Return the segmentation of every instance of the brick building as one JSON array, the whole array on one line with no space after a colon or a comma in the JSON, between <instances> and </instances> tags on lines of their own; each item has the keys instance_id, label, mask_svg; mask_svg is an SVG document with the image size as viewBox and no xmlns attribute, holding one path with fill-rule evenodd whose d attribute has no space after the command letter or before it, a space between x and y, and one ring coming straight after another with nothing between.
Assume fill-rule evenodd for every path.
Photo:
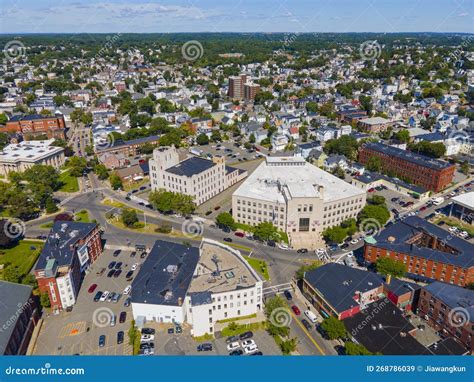
<instances>
[{"instance_id":1,"label":"brick building","mask_svg":"<svg viewBox=\"0 0 474 382\"><path fill-rule=\"evenodd\" d=\"M250 83L246 83L245 85L244 83L244 99L247 100L253 100L256 98L255 97L260 90L260 86L257 84Z\"/></svg>"},{"instance_id":2,"label":"brick building","mask_svg":"<svg viewBox=\"0 0 474 382\"><path fill-rule=\"evenodd\" d=\"M373 117L371 118L367 118L361 119L358 121L358 125L363 131L371 133L376 133L380 132L385 131L390 127L392 126L392 124L390 120L380 117Z\"/></svg>"},{"instance_id":3,"label":"brick building","mask_svg":"<svg viewBox=\"0 0 474 382\"><path fill-rule=\"evenodd\" d=\"M377 235L366 239L364 254L365 261L372 263L376 262L379 257L389 257L395 260L402 262L406 265L408 275L415 279L426 281L438 280L461 286L474 282L474 265L473 261L474 251L474 245L416 216L411 216L386 228Z\"/></svg>"},{"instance_id":4,"label":"brick building","mask_svg":"<svg viewBox=\"0 0 474 382\"><path fill-rule=\"evenodd\" d=\"M417 154L409 151L386 145L379 143L368 143L363 145L359 153L359 162L366 165L372 157L377 157L381 159L382 169L386 172L402 179L406 179L411 182L432 191L438 192L449 186L453 179L455 171L455 166L447 162Z\"/></svg>"},{"instance_id":5,"label":"brick building","mask_svg":"<svg viewBox=\"0 0 474 382\"><path fill-rule=\"evenodd\" d=\"M244 85L247 81L247 75L245 74L241 74L238 76L233 76L229 77L229 83L228 96L233 99L242 99L244 96Z\"/></svg>"},{"instance_id":6,"label":"brick building","mask_svg":"<svg viewBox=\"0 0 474 382\"><path fill-rule=\"evenodd\" d=\"M53 311L59 311L75 304L80 287L83 273L102 254L102 246L99 226L95 223L84 223L68 221L56 221L49 234L34 271L41 293L48 293Z\"/></svg>"},{"instance_id":7,"label":"brick building","mask_svg":"<svg viewBox=\"0 0 474 382\"><path fill-rule=\"evenodd\" d=\"M453 336L472 352L474 348L474 291L441 282L435 282L422 288L420 295L420 299L417 310L418 314L426 319L429 325L439 331L445 336Z\"/></svg>"},{"instance_id":8,"label":"brick building","mask_svg":"<svg viewBox=\"0 0 474 382\"><path fill-rule=\"evenodd\" d=\"M5 128L0 129L0 132L14 133L17 132L21 132L26 140L30 137L46 134L48 138L56 138L65 139L66 124L63 115L48 116L40 115L34 114L36 115L28 115L22 116L18 115L14 116L6 123Z\"/></svg>"}]
</instances>

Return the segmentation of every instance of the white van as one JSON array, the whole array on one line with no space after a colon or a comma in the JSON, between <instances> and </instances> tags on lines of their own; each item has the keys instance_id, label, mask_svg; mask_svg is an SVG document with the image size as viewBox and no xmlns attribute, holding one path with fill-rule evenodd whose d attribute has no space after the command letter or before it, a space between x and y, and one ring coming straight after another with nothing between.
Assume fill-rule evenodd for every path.
<instances>
[{"instance_id":1,"label":"white van","mask_svg":"<svg viewBox=\"0 0 474 382\"><path fill-rule=\"evenodd\" d=\"M116 318L115 314L112 314L110 322L110 326L112 326L112 327L116 325Z\"/></svg>"},{"instance_id":2,"label":"white van","mask_svg":"<svg viewBox=\"0 0 474 382\"><path fill-rule=\"evenodd\" d=\"M312 312L310 310L306 310L304 313L310 321L314 324L317 322L317 316Z\"/></svg>"}]
</instances>

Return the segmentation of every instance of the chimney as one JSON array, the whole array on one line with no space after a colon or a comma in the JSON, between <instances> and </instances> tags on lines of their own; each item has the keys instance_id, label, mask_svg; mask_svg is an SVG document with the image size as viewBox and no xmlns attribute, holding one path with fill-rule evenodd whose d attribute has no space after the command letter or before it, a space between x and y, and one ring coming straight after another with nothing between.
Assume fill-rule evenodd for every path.
<instances>
[{"instance_id":1,"label":"chimney","mask_svg":"<svg viewBox=\"0 0 474 382\"><path fill-rule=\"evenodd\" d=\"M386 279L386 284L389 285L391 281L391 275L389 274L387 274Z\"/></svg>"}]
</instances>

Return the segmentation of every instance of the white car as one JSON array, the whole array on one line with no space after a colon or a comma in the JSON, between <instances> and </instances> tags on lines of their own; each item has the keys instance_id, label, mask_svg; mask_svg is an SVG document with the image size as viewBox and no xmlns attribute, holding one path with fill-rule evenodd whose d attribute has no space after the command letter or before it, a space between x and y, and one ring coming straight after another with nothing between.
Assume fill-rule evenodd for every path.
<instances>
[{"instance_id":1,"label":"white car","mask_svg":"<svg viewBox=\"0 0 474 382\"><path fill-rule=\"evenodd\" d=\"M103 292L100 298L101 303L102 302L106 301L107 298L109 294L109 291L104 291L106 292Z\"/></svg>"},{"instance_id":2,"label":"white car","mask_svg":"<svg viewBox=\"0 0 474 382\"><path fill-rule=\"evenodd\" d=\"M124 295L128 295L130 293L131 289L131 285L129 285L124 289L123 293Z\"/></svg>"},{"instance_id":3,"label":"white car","mask_svg":"<svg viewBox=\"0 0 474 382\"><path fill-rule=\"evenodd\" d=\"M456 195L456 191L455 193L454 191L449 194L451 197L457 196Z\"/></svg>"},{"instance_id":4,"label":"white car","mask_svg":"<svg viewBox=\"0 0 474 382\"><path fill-rule=\"evenodd\" d=\"M354 245L355 244L358 242L358 239L352 239L350 242L350 244Z\"/></svg>"},{"instance_id":5,"label":"white car","mask_svg":"<svg viewBox=\"0 0 474 382\"><path fill-rule=\"evenodd\" d=\"M448 230L453 233L458 231L458 228L456 227L450 227Z\"/></svg>"},{"instance_id":6,"label":"white car","mask_svg":"<svg viewBox=\"0 0 474 382\"><path fill-rule=\"evenodd\" d=\"M258 351L258 347L255 345L247 347L244 348L245 355L246 354L250 354L254 353Z\"/></svg>"},{"instance_id":7,"label":"white car","mask_svg":"<svg viewBox=\"0 0 474 382\"><path fill-rule=\"evenodd\" d=\"M468 236L468 232L466 231L461 231L463 232L459 233L459 236L463 238L467 237Z\"/></svg>"},{"instance_id":8,"label":"white car","mask_svg":"<svg viewBox=\"0 0 474 382\"><path fill-rule=\"evenodd\" d=\"M240 347L239 343L237 342L232 342L227 345L227 349L229 352L234 350Z\"/></svg>"},{"instance_id":9,"label":"white car","mask_svg":"<svg viewBox=\"0 0 474 382\"><path fill-rule=\"evenodd\" d=\"M138 265L138 263L136 263L132 265L131 270L134 271L137 269Z\"/></svg>"},{"instance_id":10,"label":"white car","mask_svg":"<svg viewBox=\"0 0 474 382\"><path fill-rule=\"evenodd\" d=\"M144 334L142 335L141 336L141 342L149 342L154 341L154 335L148 334Z\"/></svg>"},{"instance_id":11,"label":"white car","mask_svg":"<svg viewBox=\"0 0 474 382\"><path fill-rule=\"evenodd\" d=\"M242 341L242 345L245 349L245 347L256 346L255 341L251 339L247 339L247 340Z\"/></svg>"},{"instance_id":12,"label":"white car","mask_svg":"<svg viewBox=\"0 0 474 382\"><path fill-rule=\"evenodd\" d=\"M283 250L288 250L289 248L289 246L287 244L283 243L279 243L277 244L278 248L279 248Z\"/></svg>"}]
</instances>

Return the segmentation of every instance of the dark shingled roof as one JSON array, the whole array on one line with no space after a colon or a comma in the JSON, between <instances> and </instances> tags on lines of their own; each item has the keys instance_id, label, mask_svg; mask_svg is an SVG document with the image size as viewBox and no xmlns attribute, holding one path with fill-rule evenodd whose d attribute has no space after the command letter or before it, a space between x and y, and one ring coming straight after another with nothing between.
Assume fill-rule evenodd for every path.
<instances>
[{"instance_id":1,"label":"dark shingled roof","mask_svg":"<svg viewBox=\"0 0 474 382\"><path fill-rule=\"evenodd\" d=\"M450 264L466 268L474 266L474 245L468 242L417 216L410 216L392 225L387 227L374 237L375 242L374 246L386 249L395 252L409 254L413 256L429 259L438 262ZM455 254L446 253L439 250L408 244L406 241L421 231L423 231L445 242L451 247L456 249L459 253Z\"/></svg>"},{"instance_id":2,"label":"dark shingled roof","mask_svg":"<svg viewBox=\"0 0 474 382\"><path fill-rule=\"evenodd\" d=\"M353 299L357 292L365 293L382 285L383 281L379 275L340 264L334 263L328 263L305 274L305 280L322 295L327 302L339 313L343 312L359 305L359 303Z\"/></svg>"},{"instance_id":3,"label":"dark shingled roof","mask_svg":"<svg viewBox=\"0 0 474 382\"><path fill-rule=\"evenodd\" d=\"M205 171L211 168L215 165L212 161L205 159L197 157L191 157L187 159L174 166L169 168L166 171L173 174L181 176L185 176L190 177Z\"/></svg>"},{"instance_id":4,"label":"dark shingled roof","mask_svg":"<svg viewBox=\"0 0 474 382\"><path fill-rule=\"evenodd\" d=\"M439 170L454 166L453 164L447 162L432 158L409 151L400 149L399 148L379 143L367 143L365 147L368 149L376 151L387 155L391 157L395 157L401 160L410 162L425 167L434 169Z\"/></svg>"},{"instance_id":5,"label":"dark shingled roof","mask_svg":"<svg viewBox=\"0 0 474 382\"><path fill-rule=\"evenodd\" d=\"M192 306L197 306L201 305L210 304L212 301L212 293L209 291L205 291L201 292L190 293L191 302Z\"/></svg>"},{"instance_id":6,"label":"dark shingled roof","mask_svg":"<svg viewBox=\"0 0 474 382\"><path fill-rule=\"evenodd\" d=\"M1 325L8 323L12 318L17 317L20 308L27 304L32 292L32 287L27 285L12 283L4 281L0 281L0 319ZM11 336L15 328L16 323L16 319L9 325L4 325L7 326L0 331L0 355L3 355L8 344Z\"/></svg>"},{"instance_id":7,"label":"dark shingled roof","mask_svg":"<svg viewBox=\"0 0 474 382\"><path fill-rule=\"evenodd\" d=\"M468 353L467 349L453 337L449 337L444 339L437 343L433 344L429 347L430 351L436 355L463 355Z\"/></svg>"},{"instance_id":8,"label":"dark shingled roof","mask_svg":"<svg viewBox=\"0 0 474 382\"><path fill-rule=\"evenodd\" d=\"M441 301L451 309L458 308L462 308L466 310L471 323L474 323L474 291L457 286L437 281L424 287L424 289ZM473 251L470 255L474 255Z\"/></svg>"},{"instance_id":9,"label":"dark shingled roof","mask_svg":"<svg viewBox=\"0 0 474 382\"><path fill-rule=\"evenodd\" d=\"M29 115L17 115L13 116L8 120L11 121L20 121L37 120L48 119L57 118L57 116L56 115L52 116L47 116L36 114L33 114Z\"/></svg>"},{"instance_id":10,"label":"dark shingled roof","mask_svg":"<svg viewBox=\"0 0 474 382\"><path fill-rule=\"evenodd\" d=\"M75 250L75 244L80 240L86 237L97 227L97 223L87 223L68 221L56 221L52 227L42 251L40 255L35 269L40 270L44 269L48 260L46 258L53 258L56 260L57 266L70 265L72 261Z\"/></svg>"},{"instance_id":11,"label":"dark shingled roof","mask_svg":"<svg viewBox=\"0 0 474 382\"><path fill-rule=\"evenodd\" d=\"M132 290L131 294L133 303L142 303L162 305L178 305L179 298L183 302L192 279L200 255L199 248L195 247L189 247L184 245L161 240L157 240L154 245L151 251L132 284Z\"/></svg>"},{"instance_id":12,"label":"dark shingled roof","mask_svg":"<svg viewBox=\"0 0 474 382\"><path fill-rule=\"evenodd\" d=\"M343 320L348 331L358 342L366 347L371 352L375 353L379 352L385 355L429 355L432 353L408 333L416 328L403 317L401 312L389 299L385 298L369 304L367 308L353 316Z\"/></svg>"}]
</instances>

